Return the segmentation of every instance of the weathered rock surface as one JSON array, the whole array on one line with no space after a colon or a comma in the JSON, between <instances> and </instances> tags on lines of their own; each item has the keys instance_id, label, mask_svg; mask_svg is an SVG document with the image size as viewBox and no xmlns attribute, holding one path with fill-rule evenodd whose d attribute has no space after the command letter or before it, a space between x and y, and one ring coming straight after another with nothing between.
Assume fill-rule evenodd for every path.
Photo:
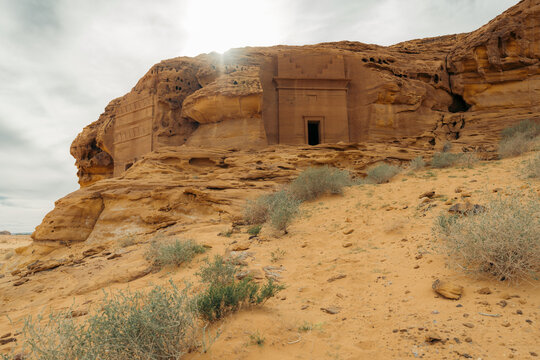
<instances>
[{"instance_id":1,"label":"weathered rock surface","mask_svg":"<svg viewBox=\"0 0 540 360\"><path fill-rule=\"evenodd\" d=\"M36 241L57 244L120 237L128 234L149 233L166 228L180 232L184 226L198 222L216 222L237 217L244 201L288 181L306 167L327 164L351 170L355 175L362 174L366 167L381 161L399 163L436 150L444 141L451 140L465 150L493 151L501 129L525 118L540 118L540 0L527 0L519 3L483 27L471 33L416 40L385 47L346 41L305 46L233 49L224 54L204 54L193 58L181 57L163 61L153 66L129 93L110 102L97 121L85 127L72 144L71 153L75 157L81 189L59 200L31 237ZM312 147L306 144L323 143Z\"/></svg>"},{"instance_id":2,"label":"weathered rock surface","mask_svg":"<svg viewBox=\"0 0 540 360\"><path fill-rule=\"evenodd\" d=\"M384 161L389 155L396 164L408 161L420 154L419 150L408 150L383 144L362 145L356 144L335 144L302 147L278 145L270 146L259 151L249 150L205 149L187 146L162 148L145 156L119 177L103 180L82 188L57 201L54 210L47 214L31 237L38 242L55 244L85 241L98 242L102 239L119 239L129 235L148 234L169 227L171 232L180 232L188 226L198 223L214 223L233 220L240 215L246 199L277 188L297 176L299 172L307 167L326 164L350 170L359 177L368 165Z\"/></svg>"},{"instance_id":3,"label":"weathered rock surface","mask_svg":"<svg viewBox=\"0 0 540 360\"><path fill-rule=\"evenodd\" d=\"M525 118L538 117L540 110L540 0L524 0L476 31L470 33L415 40L386 47L347 41L305 46L286 46L234 49L222 55L211 53L192 58L182 57L162 61L151 68L128 94L110 102L98 120L85 128L72 144L71 153L75 157L81 186L86 186L102 179L118 176L147 153L168 146L233 147L243 149L258 148L277 143L304 144L309 142L308 122L319 124L316 141L325 143L382 141L408 147L433 148L451 139L465 147L486 150L492 149L501 128Z\"/></svg>"}]
</instances>

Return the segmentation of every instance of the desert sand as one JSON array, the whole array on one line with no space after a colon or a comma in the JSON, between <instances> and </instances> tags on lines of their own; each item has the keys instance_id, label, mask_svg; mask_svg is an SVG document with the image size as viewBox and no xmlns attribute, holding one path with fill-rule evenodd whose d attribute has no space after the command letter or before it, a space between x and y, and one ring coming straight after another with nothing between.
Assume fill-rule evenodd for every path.
<instances>
[{"instance_id":1,"label":"desert sand","mask_svg":"<svg viewBox=\"0 0 540 360\"><path fill-rule=\"evenodd\" d=\"M258 237L249 239L246 226L235 227L230 237L218 236L231 228L231 222L224 221L213 224L193 224L185 231L176 235L168 234L166 229L127 241L102 242L98 245L78 243L63 247L29 246L27 237L8 237L2 248L20 246L13 257L0 261L0 336L9 333L16 334L24 316L70 308L84 314L98 307L104 291L148 289L151 285L165 284L171 279L181 286L185 280L197 284L194 274L206 256L226 255L236 247L245 248L246 268L264 277L264 267L273 266L270 270L287 288L261 307L244 309L211 326L209 334L219 334L207 353L194 352L187 359L386 359L409 358L445 359L472 358L476 359L531 358L538 354L540 290L536 281L527 281L517 284L466 275L438 250L438 241L431 231L436 216L465 199L480 204L495 196L521 196L529 192L540 193L538 180L527 179L520 170L529 155L497 161L480 161L471 168L425 169L412 173L404 172L386 184L353 186L346 189L344 195L327 196L302 205L300 214L290 227L288 234L282 235L265 228ZM153 272L144 255L150 241L155 238L193 239L212 248L204 255L198 255L189 265ZM459 300L445 299L433 291L432 284L436 278L463 286L464 292ZM56 267L46 270L20 277L17 269L27 270L29 266L20 266L33 255L47 265L56 260ZM250 334L258 334L265 340L262 346L251 344ZM0 351L7 352L18 343L13 342L0 346ZM419 196L428 191L436 192L431 201ZM479 294L478 289L490 288L491 294ZM442 341L429 342L430 337L439 337Z\"/></svg>"}]
</instances>

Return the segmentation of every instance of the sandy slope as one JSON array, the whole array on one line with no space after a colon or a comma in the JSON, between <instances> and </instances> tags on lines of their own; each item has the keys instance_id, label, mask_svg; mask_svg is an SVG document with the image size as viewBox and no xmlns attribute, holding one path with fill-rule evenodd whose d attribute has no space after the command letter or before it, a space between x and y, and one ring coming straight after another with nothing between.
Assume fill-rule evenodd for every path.
<instances>
[{"instance_id":1,"label":"sandy slope","mask_svg":"<svg viewBox=\"0 0 540 360\"><path fill-rule=\"evenodd\" d=\"M302 205L302 214L292 225L287 235L274 237L265 229L262 237L249 241L247 268L260 270L266 266L283 267L276 270L287 289L260 308L243 310L212 327L210 333L221 332L207 354L191 353L188 359L395 359L422 357L426 359L453 359L471 357L475 359L534 358L531 353L540 354L540 289L537 281L513 285L486 279L474 279L447 265L450 260L438 253L431 229L435 217L454 203L462 201L462 194L470 195L470 202L483 204L497 188L502 196L540 190L538 180L526 180L520 171L524 158L475 164L473 169L422 170L413 174L404 173L387 184L351 187L341 196L330 196ZM91 246L82 244L57 250L43 246L18 249L20 254L2 262L0 284L0 335L14 331L25 315L72 306L78 310L91 309L102 297L101 289L141 289L173 279L177 282L197 280L193 275L205 256L199 256L190 264L179 269L167 269L152 274L143 255L150 239L140 238L139 243L127 246L118 242L104 242L104 249L85 257L82 253ZM228 238L216 235L227 228L229 224L195 227L180 236L213 246L208 255L227 253L234 245L248 241L246 228ZM72 259L59 267L27 276L30 280L18 286L12 286L19 278L9 273L31 257L45 259ZM465 288L463 297L456 301L441 298L432 291L431 284L437 278L452 280ZM442 196L424 205L418 195L431 190ZM433 344L426 343L425 336L434 331L447 341ZM264 340L263 346L253 345L250 334L259 334ZM488 286L493 292L488 295L477 294L476 290ZM320 308L335 308L340 311L333 315L323 312ZM12 343L0 347L1 353L10 350ZM478 313L499 314L500 318L484 316ZM9 315L15 324L10 324L4 315ZM276 254L283 255L276 262ZM459 186L464 191L455 193Z\"/></svg>"}]
</instances>

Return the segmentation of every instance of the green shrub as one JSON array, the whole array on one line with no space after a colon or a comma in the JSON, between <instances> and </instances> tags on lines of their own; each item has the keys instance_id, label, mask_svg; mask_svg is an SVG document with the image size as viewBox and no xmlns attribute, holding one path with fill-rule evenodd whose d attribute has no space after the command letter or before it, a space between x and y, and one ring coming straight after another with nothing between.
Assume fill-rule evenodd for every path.
<instances>
[{"instance_id":1,"label":"green shrub","mask_svg":"<svg viewBox=\"0 0 540 360\"><path fill-rule=\"evenodd\" d=\"M434 230L444 241L443 246L450 258L466 271L491 274L501 280L518 280L535 274L540 268L540 212L540 204L534 194L530 199L514 196L508 199L498 198L489 202L484 212L478 214L465 216L443 215L437 219Z\"/></svg>"},{"instance_id":2,"label":"green shrub","mask_svg":"<svg viewBox=\"0 0 540 360\"><path fill-rule=\"evenodd\" d=\"M315 199L327 193L336 194L343 194L343 188L352 184L350 173L345 170L323 166L324 167L309 168L302 172L290 185L290 193L301 202Z\"/></svg>"},{"instance_id":3,"label":"green shrub","mask_svg":"<svg viewBox=\"0 0 540 360\"><path fill-rule=\"evenodd\" d=\"M196 315L193 311L188 300L187 289L180 291L171 282L171 287L155 287L149 293L135 292L122 292L115 295L108 294L96 314L83 321L75 321L67 311L50 315L47 320L27 318L23 331L23 351L26 359L59 360L86 359L120 360L142 359L146 360L169 359L178 359L198 346L199 327Z\"/></svg>"},{"instance_id":4,"label":"green shrub","mask_svg":"<svg viewBox=\"0 0 540 360\"><path fill-rule=\"evenodd\" d=\"M177 240L173 243L160 243L155 241L151 243L149 251L147 253L147 259L150 260L155 267L160 268L169 265L179 266L183 263L191 261L195 255L204 253L207 250L202 246L197 244L192 240L186 240L182 241Z\"/></svg>"},{"instance_id":5,"label":"green shrub","mask_svg":"<svg viewBox=\"0 0 540 360\"><path fill-rule=\"evenodd\" d=\"M533 157L533 158L528 161L525 167L525 172L528 178L540 178L540 153L536 153Z\"/></svg>"},{"instance_id":6,"label":"green shrub","mask_svg":"<svg viewBox=\"0 0 540 360\"><path fill-rule=\"evenodd\" d=\"M365 180L370 183L380 184L388 181L395 176L400 173L401 169L396 166L386 164L382 164L374 167L367 171L367 177Z\"/></svg>"},{"instance_id":7,"label":"green shrub","mask_svg":"<svg viewBox=\"0 0 540 360\"><path fill-rule=\"evenodd\" d=\"M207 258L205 261L205 265L201 266L200 270L195 274L200 278L202 283L207 284L227 284L233 282L237 271L236 266L232 262L224 260L222 256L216 254L212 263Z\"/></svg>"},{"instance_id":8,"label":"green shrub","mask_svg":"<svg viewBox=\"0 0 540 360\"><path fill-rule=\"evenodd\" d=\"M276 285L272 280L268 280L262 287L251 278L247 277L241 280L236 280L236 274L237 268L230 263L223 260L223 258L216 256L213 262L207 262L206 267L202 267L198 274L202 282L206 284L206 288L198 295L194 299L194 307L203 319L212 322L223 318L226 314L237 311L243 306L248 306L262 304L268 299L272 297L284 288L282 285Z\"/></svg>"},{"instance_id":9,"label":"green shrub","mask_svg":"<svg viewBox=\"0 0 540 360\"><path fill-rule=\"evenodd\" d=\"M260 232L262 228L262 225L258 224L260 225L255 225L251 227L247 230L247 233L253 236L257 236Z\"/></svg>"},{"instance_id":10,"label":"green shrub","mask_svg":"<svg viewBox=\"0 0 540 360\"><path fill-rule=\"evenodd\" d=\"M411 161L409 164L409 169L412 170L418 170L424 168L426 164L422 156L418 156L411 160Z\"/></svg>"},{"instance_id":11,"label":"green shrub","mask_svg":"<svg viewBox=\"0 0 540 360\"><path fill-rule=\"evenodd\" d=\"M519 123L505 129L501 133L501 140L499 143L498 153L501 158L516 156L531 150L533 149L540 135L540 122L536 122L532 120L524 120Z\"/></svg>"}]
</instances>

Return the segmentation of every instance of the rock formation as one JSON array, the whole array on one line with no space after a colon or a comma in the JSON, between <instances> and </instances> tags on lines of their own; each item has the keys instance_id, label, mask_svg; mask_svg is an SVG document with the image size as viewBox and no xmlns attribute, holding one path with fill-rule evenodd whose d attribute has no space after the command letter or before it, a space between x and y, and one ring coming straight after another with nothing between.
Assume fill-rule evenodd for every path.
<instances>
[{"instance_id":1,"label":"rock formation","mask_svg":"<svg viewBox=\"0 0 540 360\"><path fill-rule=\"evenodd\" d=\"M0 231L0 235L10 235L12 234L8 231L3 230L5 231Z\"/></svg>"},{"instance_id":2,"label":"rock formation","mask_svg":"<svg viewBox=\"0 0 540 360\"><path fill-rule=\"evenodd\" d=\"M81 190L59 200L33 235L35 241L81 241L128 230L123 224L147 231L204 218L217 222L223 214L234 214L241 200L251 193L287 180L304 166L327 163L361 173L366 166L380 160L405 161L420 153L429 153L450 139L466 150L492 151L501 129L524 118L540 118L540 0L524 0L473 33L409 41L386 47L347 41L314 45L233 49L224 54L204 54L193 58L181 57L163 61L153 66L127 95L110 102L98 120L85 128L72 143L71 153L76 159Z\"/></svg>"}]
</instances>

